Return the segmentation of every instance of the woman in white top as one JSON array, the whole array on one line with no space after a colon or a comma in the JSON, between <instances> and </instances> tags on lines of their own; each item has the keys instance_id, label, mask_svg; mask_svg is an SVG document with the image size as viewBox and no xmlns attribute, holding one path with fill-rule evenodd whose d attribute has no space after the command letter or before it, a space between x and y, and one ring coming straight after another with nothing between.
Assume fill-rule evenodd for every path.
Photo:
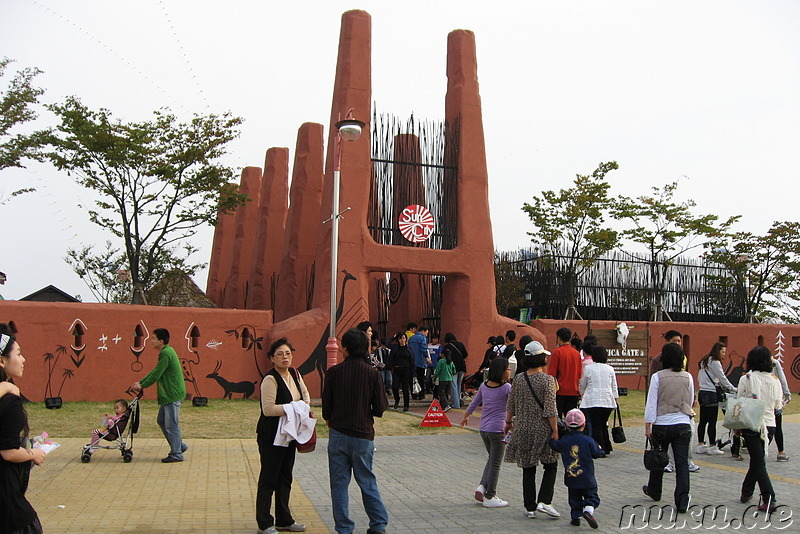
<instances>
[{"instance_id":1,"label":"woman in white top","mask_svg":"<svg viewBox=\"0 0 800 534\"><path fill-rule=\"evenodd\" d=\"M697 436L698 442L695 452L699 454L720 455L725 454L716 445L716 426L719 408L716 386L720 386L727 392L734 393L736 389L725 376L721 363L726 354L726 345L718 341L712 347L711 351L699 361L698 382L698 402L700 406L699 422L697 428ZM707 428L709 442L707 447L704 440Z\"/></svg>"},{"instance_id":2,"label":"woman in white top","mask_svg":"<svg viewBox=\"0 0 800 534\"><path fill-rule=\"evenodd\" d=\"M775 506L775 493L768 474L765 461L767 440L772 437L775 429L775 410L782 408L782 391L777 377L773 373L773 358L768 348L758 345L749 352L746 361L748 373L739 380L737 396L763 400L765 404L763 424L759 430L744 429L740 431L750 454L750 465L742 485L740 500L743 504L751 500L757 483L760 491L761 499L758 507L759 511L771 511Z\"/></svg>"},{"instance_id":3,"label":"woman in white top","mask_svg":"<svg viewBox=\"0 0 800 534\"><path fill-rule=\"evenodd\" d=\"M292 366L292 361L294 349L286 338L280 338L271 345L268 355L273 364L273 369L266 374L261 385L261 413L257 427L257 440L261 462L261 469L258 482L256 500L256 517L259 534L277 534L281 529L296 532L305 531L305 526L295 521L289 508L289 503L296 449L296 442L291 442L288 447L274 445L280 417L286 413L283 405L296 401L310 402L310 396L301 376ZM270 514L273 494L275 498L275 515Z\"/></svg>"},{"instance_id":4,"label":"woman in white top","mask_svg":"<svg viewBox=\"0 0 800 534\"><path fill-rule=\"evenodd\" d=\"M618 391L615 372L613 368L607 364L607 352L604 346L593 345L590 356L593 362L585 366L579 384L579 392L582 396L580 408L586 415L587 424L584 433L591 435L606 454L612 451L612 443L609 437L608 420L617 405Z\"/></svg>"}]
</instances>

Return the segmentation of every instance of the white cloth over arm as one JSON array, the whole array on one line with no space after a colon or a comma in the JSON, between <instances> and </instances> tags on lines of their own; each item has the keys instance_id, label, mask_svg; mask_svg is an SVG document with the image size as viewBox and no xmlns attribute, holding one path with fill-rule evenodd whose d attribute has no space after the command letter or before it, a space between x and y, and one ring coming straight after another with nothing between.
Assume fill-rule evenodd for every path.
<instances>
[{"instance_id":1,"label":"white cloth over arm","mask_svg":"<svg viewBox=\"0 0 800 534\"><path fill-rule=\"evenodd\" d=\"M317 420L310 417L310 406L303 401L293 401L293 402L281 405L286 413L279 418L278 427L273 445L287 447L294 439L299 443L306 443L311 439Z\"/></svg>"}]
</instances>

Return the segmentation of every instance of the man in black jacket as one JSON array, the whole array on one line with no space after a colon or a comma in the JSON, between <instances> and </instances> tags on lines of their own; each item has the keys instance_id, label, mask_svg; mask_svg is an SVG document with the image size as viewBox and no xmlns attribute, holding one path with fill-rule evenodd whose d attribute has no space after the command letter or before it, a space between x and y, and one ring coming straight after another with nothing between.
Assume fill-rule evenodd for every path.
<instances>
[{"instance_id":1,"label":"man in black jacket","mask_svg":"<svg viewBox=\"0 0 800 534\"><path fill-rule=\"evenodd\" d=\"M353 473L360 487L365 510L370 520L368 534L384 534L388 520L388 514L382 501L375 476L372 471L374 447L374 417L381 417L389 405L380 376L368 362L368 342L364 333L356 329L350 329L341 337L346 356L344 362L333 367L326 373L322 394L323 416L330 429L328 448L330 483L334 520L337 533L345 534L354 532L355 525L349 516L348 486Z\"/></svg>"}]
</instances>

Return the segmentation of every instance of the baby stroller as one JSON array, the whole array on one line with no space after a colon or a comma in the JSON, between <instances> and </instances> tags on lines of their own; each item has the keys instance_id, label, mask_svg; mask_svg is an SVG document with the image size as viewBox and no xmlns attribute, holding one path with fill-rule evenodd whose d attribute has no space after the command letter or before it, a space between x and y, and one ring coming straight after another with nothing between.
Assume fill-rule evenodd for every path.
<instances>
[{"instance_id":1,"label":"baby stroller","mask_svg":"<svg viewBox=\"0 0 800 534\"><path fill-rule=\"evenodd\" d=\"M466 376L462 381L462 398L466 397L470 399L476 394L480 386L485 380L484 373L485 369L481 369L474 373Z\"/></svg>"},{"instance_id":2,"label":"baby stroller","mask_svg":"<svg viewBox=\"0 0 800 534\"><path fill-rule=\"evenodd\" d=\"M718 438L715 445L719 450L723 450L726 446L731 445L730 451L733 456L741 456L741 451L746 448L744 445L744 441L741 436L736 436L733 430L728 429L726 435L722 438ZM721 403L720 407L724 417L726 410L726 403ZM728 398L736 398L736 393L727 393Z\"/></svg>"},{"instance_id":3,"label":"baby stroller","mask_svg":"<svg viewBox=\"0 0 800 534\"><path fill-rule=\"evenodd\" d=\"M130 402L125 412L119 420L104 431L100 432L98 436L90 443L84 446L82 450L81 459L82 463L89 463L94 452L99 449L120 450L124 463L131 463L133 456L132 448L134 435L138 432L139 424L139 401L142 396L141 390L138 395ZM103 444L104 440L110 442L109 444Z\"/></svg>"}]
</instances>

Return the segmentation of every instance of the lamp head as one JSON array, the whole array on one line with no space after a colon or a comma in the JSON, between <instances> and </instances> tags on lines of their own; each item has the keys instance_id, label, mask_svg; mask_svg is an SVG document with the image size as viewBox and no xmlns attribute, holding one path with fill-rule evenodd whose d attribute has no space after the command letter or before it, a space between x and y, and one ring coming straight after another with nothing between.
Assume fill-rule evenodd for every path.
<instances>
[{"instance_id":1,"label":"lamp head","mask_svg":"<svg viewBox=\"0 0 800 534\"><path fill-rule=\"evenodd\" d=\"M366 124L363 122L352 118L348 118L335 123L340 135L345 141L354 141L358 139L362 133L362 129Z\"/></svg>"}]
</instances>

